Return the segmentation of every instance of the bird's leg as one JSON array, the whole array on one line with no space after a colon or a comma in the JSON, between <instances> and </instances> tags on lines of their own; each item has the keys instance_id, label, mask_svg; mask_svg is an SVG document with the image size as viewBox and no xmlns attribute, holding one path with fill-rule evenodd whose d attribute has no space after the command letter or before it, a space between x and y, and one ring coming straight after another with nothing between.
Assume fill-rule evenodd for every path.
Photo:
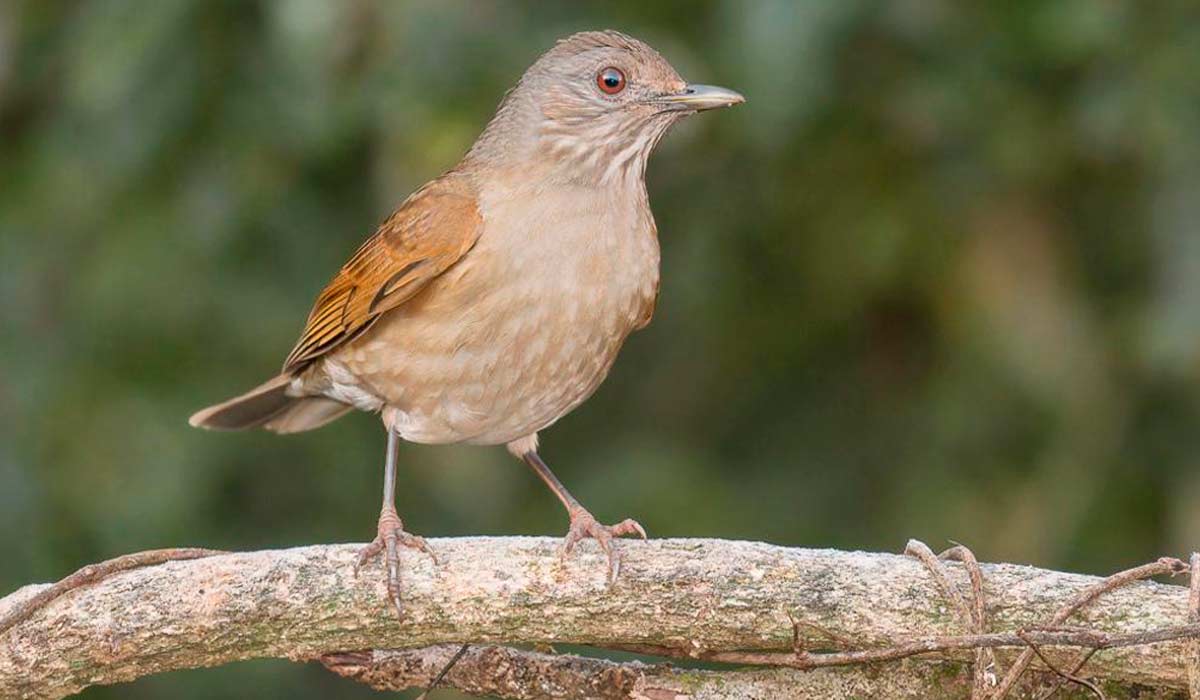
<instances>
[{"instance_id":1,"label":"bird's leg","mask_svg":"<svg viewBox=\"0 0 1200 700\"><path fill-rule=\"evenodd\" d=\"M387 588L388 595L398 614L402 613L399 591L399 563L398 546L402 545L425 552L437 563L437 558L423 538L406 532L395 508L396 465L399 449L399 435L389 427L385 465L385 475L382 506L377 525L377 534L373 541L361 550L355 566L355 576L364 564L382 551L386 550Z\"/></svg>"},{"instance_id":2,"label":"bird's leg","mask_svg":"<svg viewBox=\"0 0 1200 700\"><path fill-rule=\"evenodd\" d=\"M620 570L620 556L612 541L613 537L639 535L644 541L647 537L646 532L639 523L632 519L626 519L614 525L604 525L599 523L590 512L575 499L540 457L535 450L529 450L521 454L521 459L528 464L560 500L566 509L570 520L569 529L560 549L560 556L564 557L572 551L576 543L585 538L590 537L596 540L607 556L609 564L609 584L615 582Z\"/></svg>"}]
</instances>

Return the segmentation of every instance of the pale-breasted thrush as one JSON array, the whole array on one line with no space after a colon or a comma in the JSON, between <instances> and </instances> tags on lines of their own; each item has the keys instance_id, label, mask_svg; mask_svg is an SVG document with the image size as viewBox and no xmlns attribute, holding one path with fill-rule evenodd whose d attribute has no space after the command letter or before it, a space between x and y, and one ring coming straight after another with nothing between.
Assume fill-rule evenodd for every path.
<instances>
[{"instance_id":1,"label":"pale-breasted thrush","mask_svg":"<svg viewBox=\"0 0 1200 700\"><path fill-rule=\"evenodd\" d=\"M354 409L381 413L388 437L383 504L374 541L360 552L359 565L386 549L389 596L399 610L398 544L430 551L423 539L405 532L393 505L398 442L503 444L541 477L567 508L571 523L562 554L583 538L595 538L608 556L610 581L617 576L620 561L612 537L646 533L634 519L602 526L564 487L537 454L538 434L588 398L603 380L628 334L647 325L653 312L659 285L659 245L644 180L648 156L668 129L686 115L743 102L743 96L726 89L686 83L665 59L645 43L615 31L578 33L560 41L528 68L459 165L412 193L351 258L319 296L281 374L245 394L194 414L191 425L215 429L265 428L282 434L315 429Z\"/></svg>"}]
</instances>

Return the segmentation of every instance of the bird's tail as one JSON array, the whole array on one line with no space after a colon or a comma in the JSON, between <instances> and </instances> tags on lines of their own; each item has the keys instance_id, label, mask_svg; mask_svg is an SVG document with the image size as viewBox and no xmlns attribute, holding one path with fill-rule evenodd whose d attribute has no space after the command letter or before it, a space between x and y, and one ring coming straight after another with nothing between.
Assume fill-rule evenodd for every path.
<instances>
[{"instance_id":1,"label":"bird's tail","mask_svg":"<svg viewBox=\"0 0 1200 700\"><path fill-rule=\"evenodd\" d=\"M290 433L306 431L322 426L340 417L350 410L351 406L323 397L297 397L286 395L292 376L280 375L242 395L199 411L190 417L189 422L192 426L216 430L241 430L260 427L279 433Z\"/></svg>"}]
</instances>

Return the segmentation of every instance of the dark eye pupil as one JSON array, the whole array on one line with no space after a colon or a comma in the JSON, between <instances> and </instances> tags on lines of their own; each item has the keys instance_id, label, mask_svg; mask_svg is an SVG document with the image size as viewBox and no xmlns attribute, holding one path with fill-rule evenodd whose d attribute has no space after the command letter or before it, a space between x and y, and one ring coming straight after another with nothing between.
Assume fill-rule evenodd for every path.
<instances>
[{"instance_id":1,"label":"dark eye pupil","mask_svg":"<svg viewBox=\"0 0 1200 700\"><path fill-rule=\"evenodd\" d=\"M616 95L624 89L625 85L625 76L622 71L614 67L608 67L599 72L596 78L596 84L605 93L611 95Z\"/></svg>"}]
</instances>

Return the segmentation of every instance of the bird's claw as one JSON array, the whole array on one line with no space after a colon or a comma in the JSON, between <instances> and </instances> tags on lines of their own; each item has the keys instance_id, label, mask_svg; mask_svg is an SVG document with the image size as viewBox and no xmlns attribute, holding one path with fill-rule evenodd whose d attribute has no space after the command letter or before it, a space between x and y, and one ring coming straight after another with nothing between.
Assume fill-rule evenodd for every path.
<instances>
[{"instance_id":1,"label":"bird's claw","mask_svg":"<svg viewBox=\"0 0 1200 700\"><path fill-rule=\"evenodd\" d=\"M621 562L620 554L612 541L614 537L638 535L643 540L647 540L647 535L643 527L634 519L626 519L614 525L602 525L585 509L579 508L570 510L570 524L568 532L560 548L560 559L564 559L571 553L578 542L586 538L595 539L607 557L609 565L608 582L610 586L614 584L620 572Z\"/></svg>"},{"instance_id":2,"label":"bird's claw","mask_svg":"<svg viewBox=\"0 0 1200 700\"><path fill-rule=\"evenodd\" d=\"M421 551L430 556L436 566L439 562L424 538L407 532L403 528L403 524L394 509L385 508L380 515L377 527L377 534L373 541L360 550L354 569L356 578L360 570L369 560L382 552L386 551L385 562L387 573L387 594L398 615L403 614L400 597L399 562L399 545Z\"/></svg>"}]
</instances>

